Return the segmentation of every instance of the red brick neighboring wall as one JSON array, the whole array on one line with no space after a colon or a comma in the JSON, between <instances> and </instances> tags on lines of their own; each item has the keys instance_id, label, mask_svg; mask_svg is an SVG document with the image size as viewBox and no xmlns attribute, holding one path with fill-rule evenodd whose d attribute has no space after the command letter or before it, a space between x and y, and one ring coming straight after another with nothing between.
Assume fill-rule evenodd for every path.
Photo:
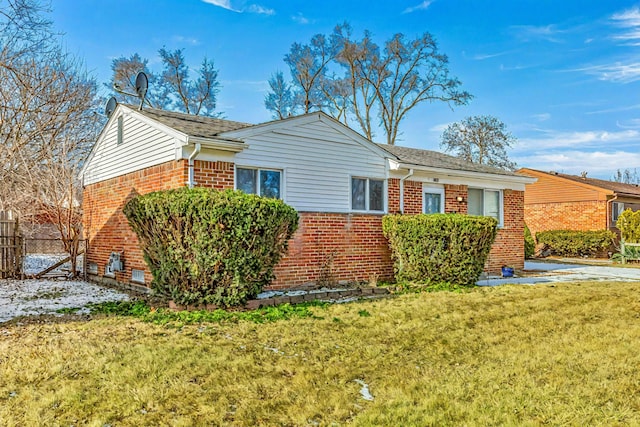
<instances>
[{"instance_id":1,"label":"red brick neighboring wall","mask_svg":"<svg viewBox=\"0 0 640 427\"><path fill-rule=\"evenodd\" d=\"M592 230L602 230L607 229L607 201L584 201L582 202L546 203L525 205L524 210L524 214L525 222L534 236L536 232L551 230L562 230L560 229L585 231Z\"/></svg>"},{"instance_id":2,"label":"red brick neighboring wall","mask_svg":"<svg viewBox=\"0 0 640 427\"><path fill-rule=\"evenodd\" d=\"M445 213L458 213L465 214L467 213L467 209L468 187L465 185L445 185ZM456 198L461 197L462 201L459 202Z\"/></svg>"},{"instance_id":3,"label":"red brick neighboring wall","mask_svg":"<svg viewBox=\"0 0 640 427\"><path fill-rule=\"evenodd\" d=\"M423 200L422 183L414 181L406 180L404 183L404 214L419 214L423 213Z\"/></svg>"},{"instance_id":4,"label":"red brick neighboring wall","mask_svg":"<svg viewBox=\"0 0 640 427\"><path fill-rule=\"evenodd\" d=\"M488 260L485 265L485 270L491 274L495 274L500 273L501 267L505 265L520 269L524 269L524 192L511 190L503 190L503 200L504 210L503 227L499 228L496 239L491 249Z\"/></svg>"},{"instance_id":5,"label":"red brick neighboring wall","mask_svg":"<svg viewBox=\"0 0 640 427\"><path fill-rule=\"evenodd\" d=\"M153 191L177 188L185 185L187 178L186 160L169 162L100 182L85 187L83 204L84 208L83 224L86 237L89 241L88 262L98 264L98 276L103 276L111 252L122 252L125 272L115 272L115 280L126 283L130 282L132 269L145 270L145 283L150 283L151 276L144 262L137 237L130 228L126 218L122 212L125 203L135 196L148 193Z\"/></svg>"},{"instance_id":6,"label":"red brick neighboring wall","mask_svg":"<svg viewBox=\"0 0 640 427\"><path fill-rule=\"evenodd\" d=\"M382 215L318 213L301 212L298 230L290 241L288 252L275 269L276 279L270 288L275 289L310 283L329 285L345 282L361 282L376 279L390 280L393 276L393 271L388 242L382 233Z\"/></svg>"}]
</instances>

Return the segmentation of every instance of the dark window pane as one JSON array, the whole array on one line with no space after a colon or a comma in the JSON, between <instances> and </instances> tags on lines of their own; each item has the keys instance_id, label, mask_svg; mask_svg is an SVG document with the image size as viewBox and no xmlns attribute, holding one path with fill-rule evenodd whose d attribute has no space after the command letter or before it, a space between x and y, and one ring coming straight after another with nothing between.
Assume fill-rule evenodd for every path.
<instances>
[{"instance_id":1,"label":"dark window pane","mask_svg":"<svg viewBox=\"0 0 640 427\"><path fill-rule=\"evenodd\" d=\"M383 181L377 180L369 180L369 210L376 211L383 211L384 207L383 202L384 201L383 194L384 194L383 187L384 189Z\"/></svg>"},{"instance_id":2,"label":"dark window pane","mask_svg":"<svg viewBox=\"0 0 640 427\"><path fill-rule=\"evenodd\" d=\"M366 184L366 179L356 178L352 178L352 189L351 193L352 209L355 210L365 210L366 208L365 200Z\"/></svg>"},{"instance_id":3,"label":"dark window pane","mask_svg":"<svg viewBox=\"0 0 640 427\"><path fill-rule=\"evenodd\" d=\"M280 175L281 175L279 171L260 170L260 195L264 197L275 198L280 198L280 181L281 183Z\"/></svg>"},{"instance_id":4,"label":"dark window pane","mask_svg":"<svg viewBox=\"0 0 640 427\"><path fill-rule=\"evenodd\" d=\"M483 193L483 189L468 189L468 214L471 215L483 216L484 214Z\"/></svg>"},{"instance_id":5,"label":"dark window pane","mask_svg":"<svg viewBox=\"0 0 640 427\"><path fill-rule=\"evenodd\" d=\"M236 168L236 188L248 194L256 194L256 170L250 169Z\"/></svg>"}]
</instances>

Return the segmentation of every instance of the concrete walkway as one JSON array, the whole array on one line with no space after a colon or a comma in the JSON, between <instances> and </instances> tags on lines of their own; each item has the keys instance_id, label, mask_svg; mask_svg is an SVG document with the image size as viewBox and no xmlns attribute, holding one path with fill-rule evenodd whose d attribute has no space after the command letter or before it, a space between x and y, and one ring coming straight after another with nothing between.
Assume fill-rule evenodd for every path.
<instances>
[{"instance_id":1,"label":"concrete walkway","mask_svg":"<svg viewBox=\"0 0 640 427\"><path fill-rule=\"evenodd\" d=\"M617 267L613 265L593 265L546 262L526 261L524 273L512 278L490 277L482 279L476 283L479 286L496 286L506 284L531 284L560 282L583 281L640 281L640 268L624 267Z\"/></svg>"}]
</instances>

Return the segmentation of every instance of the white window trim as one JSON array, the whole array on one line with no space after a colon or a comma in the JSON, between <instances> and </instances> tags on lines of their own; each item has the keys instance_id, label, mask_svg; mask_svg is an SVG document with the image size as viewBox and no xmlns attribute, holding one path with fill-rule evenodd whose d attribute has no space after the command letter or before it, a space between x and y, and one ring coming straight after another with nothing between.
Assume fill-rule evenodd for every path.
<instances>
[{"instance_id":1,"label":"white window trim","mask_svg":"<svg viewBox=\"0 0 640 427\"><path fill-rule=\"evenodd\" d=\"M355 175L351 175L349 178L349 201L350 211L356 213L364 213L383 214L387 212L387 181L385 178L375 177L371 177ZM369 180L382 181L383 185L383 210L370 210L369 207L370 200L369 195ZM353 204L352 191L353 179L362 179L366 180L365 195L365 210L354 209Z\"/></svg>"},{"instance_id":2,"label":"white window trim","mask_svg":"<svg viewBox=\"0 0 640 427\"><path fill-rule=\"evenodd\" d=\"M426 199L425 194L440 194L440 213L445 213L445 191L443 186L423 185L422 194L422 213L426 213Z\"/></svg>"},{"instance_id":3,"label":"white window trim","mask_svg":"<svg viewBox=\"0 0 640 427\"><path fill-rule=\"evenodd\" d=\"M485 195L487 191L494 192L499 192L499 211L498 228L502 228L504 225L504 195L503 190L499 189L474 187L468 187L468 189L483 190L483 216L489 216L486 215L485 206L484 199L485 201ZM467 201L468 203L468 196Z\"/></svg>"},{"instance_id":4,"label":"white window trim","mask_svg":"<svg viewBox=\"0 0 640 427\"><path fill-rule=\"evenodd\" d=\"M238 191L237 182L237 169L248 169L257 171L256 178L257 179L256 186L256 194L260 196L260 181L259 177L260 171L271 171L280 173L280 196L279 200L285 201L285 170L276 168L264 167L249 166L239 165L234 165L234 189Z\"/></svg>"}]
</instances>

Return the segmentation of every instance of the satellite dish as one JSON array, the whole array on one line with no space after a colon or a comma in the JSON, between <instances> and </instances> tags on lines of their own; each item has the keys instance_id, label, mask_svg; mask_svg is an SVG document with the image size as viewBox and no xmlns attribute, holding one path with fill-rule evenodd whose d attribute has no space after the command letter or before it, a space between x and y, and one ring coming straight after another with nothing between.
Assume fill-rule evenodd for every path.
<instances>
[{"instance_id":1,"label":"satellite dish","mask_svg":"<svg viewBox=\"0 0 640 427\"><path fill-rule=\"evenodd\" d=\"M117 101L115 97L111 97L107 102L106 106L105 107L105 114L109 119L110 117L114 111L117 105Z\"/></svg>"},{"instance_id":2,"label":"satellite dish","mask_svg":"<svg viewBox=\"0 0 640 427\"><path fill-rule=\"evenodd\" d=\"M141 110L144 102L148 87L148 78L144 72L139 72L136 77L135 86L136 92L141 100L139 109Z\"/></svg>"}]
</instances>

